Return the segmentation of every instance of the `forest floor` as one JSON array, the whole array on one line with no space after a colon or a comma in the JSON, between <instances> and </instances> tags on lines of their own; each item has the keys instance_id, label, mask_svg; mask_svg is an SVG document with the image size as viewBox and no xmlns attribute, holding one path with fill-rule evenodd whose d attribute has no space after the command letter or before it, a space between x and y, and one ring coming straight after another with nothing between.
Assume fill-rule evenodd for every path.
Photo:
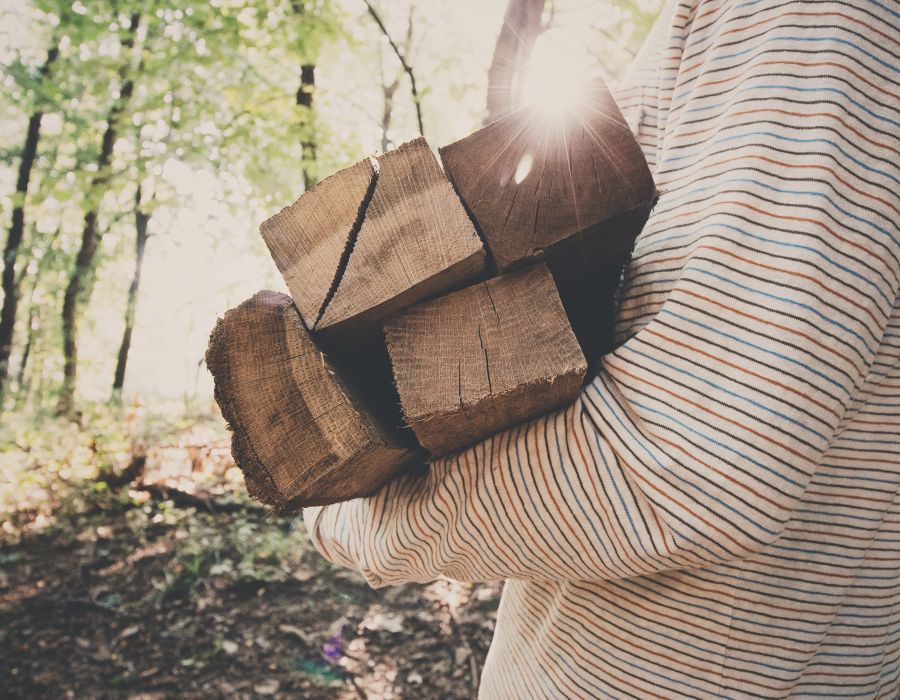
<instances>
[{"instance_id":1,"label":"forest floor","mask_svg":"<svg viewBox=\"0 0 900 700\"><path fill-rule=\"evenodd\" d=\"M401 698L474 698L493 628L500 584L467 585L447 581L372 590L360 575L331 566L310 546L300 517L277 517L245 499L227 462L227 444L177 459L178 452L149 451L139 479L121 485L119 478L41 482L40 503L0 512L0 684L4 698ZM184 484L200 485L191 492Z\"/></svg>"}]
</instances>

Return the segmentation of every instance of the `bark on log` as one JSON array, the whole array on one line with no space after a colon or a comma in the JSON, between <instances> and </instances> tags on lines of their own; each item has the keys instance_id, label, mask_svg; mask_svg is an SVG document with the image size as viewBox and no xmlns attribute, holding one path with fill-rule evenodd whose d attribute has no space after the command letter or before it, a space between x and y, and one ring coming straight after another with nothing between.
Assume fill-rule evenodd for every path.
<instances>
[{"instance_id":1,"label":"bark on log","mask_svg":"<svg viewBox=\"0 0 900 700\"><path fill-rule=\"evenodd\" d=\"M656 199L656 188L641 150L605 84L597 80L586 89L583 98L573 105L535 105L515 112L440 150L445 170L479 228L499 270L510 270L536 259L546 260L557 282L562 300L588 359L592 362L609 349L613 293L634 241Z\"/></svg>"},{"instance_id":2,"label":"bark on log","mask_svg":"<svg viewBox=\"0 0 900 700\"><path fill-rule=\"evenodd\" d=\"M234 433L232 443L233 458L244 473L249 494L282 510L292 510L310 505L320 505L371 494L390 477L421 455L371 416L361 396L344 383L307 333L289 296L265 290L224 315L212 332L206 359L215 381L215 395L224 416Z\"/></svg>"},{"instance_id":3,"label":"bark on log","mask_svg":"<svg viewBox=\"0 0 900 700\"><path fill-rule=\"evenodd\" d=\"M551 275L545 265L535 265L464 289L397 314L385 322L385 335L404 414L422 446L437 456L453 452L495 432L547 412L576 398L588 368L560 301Z\"/></svg>"},{"instance_id":4,"label":"bark on log","mask_svg":"<svg viewBox=\"0 0 900 700\"><path fill-rule=\"evenodd\" d=\"M334 344L348 343L379 329L386 316L424 299L470 282L485 271L485 253L473 226L424 139L416 139L385 155L365 160L320 182L290 206L262 224L261 232L308 329L321 341Z\"/></svg>"}]
</instances>

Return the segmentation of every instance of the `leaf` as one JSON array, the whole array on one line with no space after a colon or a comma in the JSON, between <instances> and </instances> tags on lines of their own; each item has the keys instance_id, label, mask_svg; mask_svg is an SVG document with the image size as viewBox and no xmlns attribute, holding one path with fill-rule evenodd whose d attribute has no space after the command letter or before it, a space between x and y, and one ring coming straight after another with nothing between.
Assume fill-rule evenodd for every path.
<instances>
[{"instance_id":1,"label":"leaf","mask_svg":"<svg viewBox=\"0 0 900 700\"><path fill-rule=\"evenodd\" d=\"M253 688L257 694L267 696L274 695L278 690L280 686L280 682L276 679L268 679L255 684Z\"/></svg>"},{"instance_id":2,"label":"leaf","mask_svg":"<svg viewBox=\"0 0 900 700\"><path fill-rule=\"evenodd\" d=\"M308 634L296 626L287 624L279 625L279 631L285 634L297 637L299 639L306 645L312 646L312 639Z\"/></svg>"}]
</instances>

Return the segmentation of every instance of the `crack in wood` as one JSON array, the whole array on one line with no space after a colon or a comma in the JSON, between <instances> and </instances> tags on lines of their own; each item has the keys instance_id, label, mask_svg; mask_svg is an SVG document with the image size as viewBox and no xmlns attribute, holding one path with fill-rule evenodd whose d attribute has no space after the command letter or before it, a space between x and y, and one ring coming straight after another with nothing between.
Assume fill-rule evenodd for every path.
<instances>
[{"instance_id":1,"label":"crack in wood","mask_svg":"<svg viewBox=\"0 0 900 700\"><path fill-rule=\"evenodd\" d=\"M323 300L314 323L310 326L310 330L315 330L327 310L339 287L348 266L350 258L357 242L358 237L365 220L366 214L373 197L378 182L380 166L376 158L370 157L369 161L372 167L371 179L359 208L357 216L349 233L344 249L338 262L332 282Z\"/></svg>"},{"instance_id":2,"label":"crack in wood","mask_svg":"<svg viewBox=\"0 0 900 700\"><path fill-rule=\"evenodd\" d=\"M482 326L479 324L477 331L478 336L483 355L488 386L488 395L493 396L494 394L492 386L488 352L485 346L482 331Z\"/></svg>"},{"instance_id":3,"label":"crack in wood","mask_svg":"<svg viewBox=\"0 0 900 700\"><path fill-rule=\"evenodd\" d=\"M510 217L515 206L516 199L520 188L515 188L513 191L513 195L509 206L504 217L503 224L504 228L508 223Z\"/></svg>"},{"instance_id":4,"label":"crack in wood","mask_svg":"<svg viewBox=\"0 0 900 700\"><path fill-rule=\"evenodd\" d=\"M497 322L499 326L501 320L496 308L495 303L490 290L490 285L484 283L483 288L486 293L491 306Z\"/></svg>"}]
</instances>

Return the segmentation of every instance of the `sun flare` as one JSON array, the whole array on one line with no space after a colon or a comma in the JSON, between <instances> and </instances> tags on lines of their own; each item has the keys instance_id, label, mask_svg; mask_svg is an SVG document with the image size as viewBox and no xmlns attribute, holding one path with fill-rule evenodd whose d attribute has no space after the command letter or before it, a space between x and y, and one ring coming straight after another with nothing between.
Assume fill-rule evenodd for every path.
<instances>
[{"instance_id":1,"label":"sun flare","mask_svg":"<svg viewBox=\"0 0 900 700\"><path fill-rule=\"evenodd\" d=\"M562 117L576 113L587 98L592 76L589 62L585 56L554 43L537 44L521 82L521 95L524 106L538 106L542 112L549 116Z\"/></svg>"}]
</instances>

